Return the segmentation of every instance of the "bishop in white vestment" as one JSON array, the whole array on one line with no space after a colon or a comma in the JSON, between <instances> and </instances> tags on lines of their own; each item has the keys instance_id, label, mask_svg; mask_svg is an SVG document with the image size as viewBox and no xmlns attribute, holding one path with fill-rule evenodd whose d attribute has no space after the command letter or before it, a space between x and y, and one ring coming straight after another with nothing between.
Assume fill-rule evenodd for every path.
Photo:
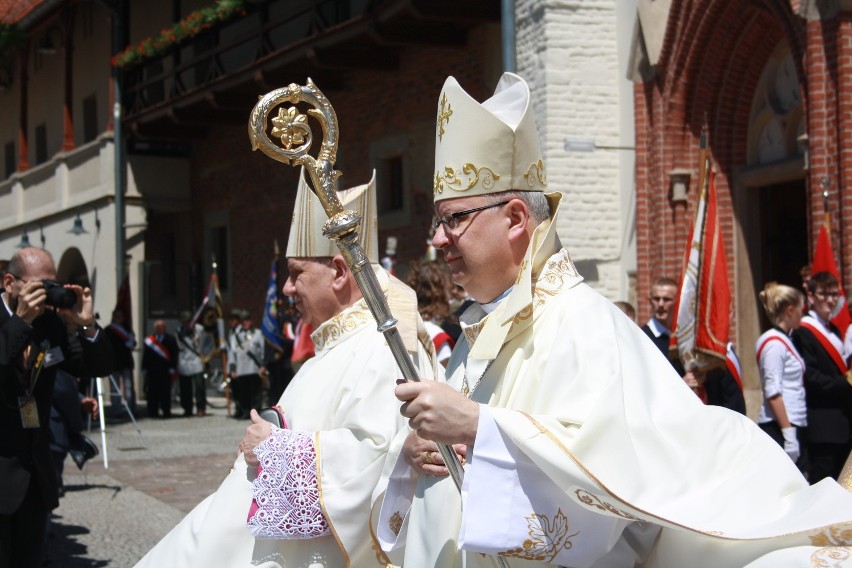
<instances>
[{"instance_id":1,"label":"bishop in white vestment","mask_svg":"<svg viewBox=\"0 0 852 568\"><path fill-rule=\"evenodd\" d=\"M462 315L463 335L447 367L448 385L437 383L402 384L396 388L405 414L421 439L467 446L464 484L459 495L450 477L427 474L436 459L434 447L418 456L411 437L388 458L389 485L374 507L377 537L393 562L408 567L496 566L499 555L511 566L646 567L839 566L852 564L852 495L830 479L810 487L780 447L747 418L723 408L702 405L654 345L617 307L585 285L554 231L560 194L543 194L547 179L529 104L529 91L522 78L506 73L492 98L479 105L451 77L445 84L438 108L435 175L436 231L432 246L442 250L456 281L480 301Z\"/></svg>"},{"instance_id":2,"label":"bishop in white vestment","mask_svg":"<svg viewBox=\"0 0 852 568\"><path fill-rule=\"evenodd\" d=\"M379 549L373 549L369 526L370 498L380 476L389 445L404 424L394 394L394 378L401 377L391 353L342 258L321 232L323 212L317 199L303 182L300 186L288 249L290 277L283 290L296 297L296 304L306 318L314 318L333 307L334 316L313 321L316 356L305 363L278 402L286 421L286 429L277 429L254 449L264 469L258 477L241 454L227 478L215 493L201 503L137 564L144 567L201 567L224 566L301 567L385 566L386 560ZM361 240L399 325L400 334L422 377L433 378L437 366L428 336L418 315L415 293L375 264L378 254L375 220L375 198L372 181L368 191L364 185L341 195L344 206L356 207L365 220ZM313 289L304 287L306 275L328 279L313 281ZM344 300L334 309L335 298Z\"/></svg>"}]
</instances>

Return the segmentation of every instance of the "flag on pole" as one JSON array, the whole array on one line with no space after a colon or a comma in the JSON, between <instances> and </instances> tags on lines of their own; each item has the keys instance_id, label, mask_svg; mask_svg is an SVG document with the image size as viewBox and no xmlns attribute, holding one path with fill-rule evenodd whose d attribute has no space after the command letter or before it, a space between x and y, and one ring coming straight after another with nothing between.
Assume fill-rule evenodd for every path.
<instances>
[{"instance_id":1,"label":"flag on pole","mask_svg":"<svg viewBox=\"0 0 852 568\"><path fill-rule=\"evenodd\" d=\"M847 306L845 294L839 272L832 249L828 226L825 222L820 229L811 267L811 274L815 274L819 272L829 272L838 280L840 297L834 310L831 315L831 322L837 327L840 332L841 337L845 337L846 331L852 320Z\"/></svg>"},{"instance_id":2,"label":"flag on pole","mask_svg":"<svg viewBox=\"0 0 852 568\"><path fill-rule=\"evenodd\" d=\"M279 353L283 352L284 344L284 338L282 334L283 329L280 314L280 288L278 280L278 266L279 258L278 245L276 240L275 247L275 255L271 265L267 291L261 326L261 330L267 343Z\"/></svg>"},{"instance_id":3,"label":"flag on pole","mask_svg":"<svg viewBox=\"0 0 852 568\"><path fill-rule=\"evenodd\" d=\"M717 214L715 179L709 159L702 160L701 189L694 224L688 243L688 250L675 307L675 327L672 333L672 348L676 350L685 368L702 370L725 365L730 323L730 295L725 248Z\"/></svg>"},{"instance_id":4,"label":"flag on pole","mask_svg":"<svg viewBox=\"0 0 852 568\"><path fill-rule=\"evenodd\" d=\"M113 311L120 310L124 313L125 317L123 326L128 330L132 331L133 329L131 301L131 294L130 289L129 274L125 274L117 293L116 303Z\"/></svg>"},{"instance_id":5,"label":"flag on pole","mask_svg":"<svg viewBox=\"0 0 852 568\"><path fill-rule=\"evenodd\" d=\"M219 347L222 348L226 341L224 321L224 312L223 303L218 285L218 280L217 267L215 259L212 264L212 271L206 292L201 304L194 314L190 323L191 327L200 322L207 328L215 328Z\"/></svg>"}]
</instances>

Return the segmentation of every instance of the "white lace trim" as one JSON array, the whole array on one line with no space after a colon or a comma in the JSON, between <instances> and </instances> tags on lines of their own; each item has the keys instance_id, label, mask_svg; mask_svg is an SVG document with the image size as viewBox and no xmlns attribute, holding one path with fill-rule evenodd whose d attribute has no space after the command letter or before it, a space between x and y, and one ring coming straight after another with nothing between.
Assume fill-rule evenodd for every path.
<instances>
[{"instance_id":1,"label":"white lace trim","mask_svg":"<svg viewBox=\"0 0 852 568\"><path fill-rule=\"evenodd\" d=\"M248 521L249 530L257 538L298 539L309 539L331 534L328 523L323 514L320 504L318 482L316 475L316 452L311 434L284 429L273 429L271 435L257 445L254 451L261 465L261 471L253 483L253 493L258 509Z\"/></svg>"}]
</instances>

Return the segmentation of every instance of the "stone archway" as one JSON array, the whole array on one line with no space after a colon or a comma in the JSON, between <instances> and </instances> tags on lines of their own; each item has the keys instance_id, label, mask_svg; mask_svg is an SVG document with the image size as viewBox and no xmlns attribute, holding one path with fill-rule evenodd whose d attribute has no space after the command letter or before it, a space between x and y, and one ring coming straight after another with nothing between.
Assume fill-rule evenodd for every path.
<instances>
[{"instance_id":1,"label":"stone archway","mask_svg":"<svg viewBox=\"0 0 852 568\"><path fill-rule=\"evenodd\" d=\"M94 288L93 283L95 279L94 275L90 278L85 261L79 249L73 247L66 250L62 255L57 264L57 280L64 283L78 284L85 287Z\"/></svg>"}]
</instances>

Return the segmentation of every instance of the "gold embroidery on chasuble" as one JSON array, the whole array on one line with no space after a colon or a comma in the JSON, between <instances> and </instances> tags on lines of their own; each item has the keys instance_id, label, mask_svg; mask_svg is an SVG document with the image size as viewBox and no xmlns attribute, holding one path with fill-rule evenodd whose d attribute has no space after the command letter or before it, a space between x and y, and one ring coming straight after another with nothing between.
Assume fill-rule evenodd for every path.
<instances>
[{"instance_id":1,"label":"gold embroidery on chasuble","mask_svg":"<svg viewBox=\"0 0 852 568\"><path fill-rule=\"evenodd\" d=\"M579 501L579 502L589 507L605 511L625 519L641 522L645 522L643 520L631 514L616 507L610 503L602 500L600 497L582 489L578 489L574 491Z\"/></svg>"},{"instance_id":2,"label":"gold embroidery on chasuble","mask_svg":"<svg viewBox=\"0 0 852 568\"><path fill-rule=\"evenodd\" d=\"M373 320L363 299L359 300L356 304L332 318L320 326L311 336L317 352L322 351L336 343L350 333L355 331Z\"/></svg>"},{"instance_id":3,"label":"gold embroidery on chasuble","mask_svg":"<svg viewBox=\"0 0 852 568\"><path fill-rule=\"evenodd\" d=\"M525 540L520 546L498 553L499 556L518 558L535 561L551 562L561 551L571 549L573 544L570 539L578 535L580 531L569 534L570 528L568 519L559 508L552 520L547 516L534 513L525 517L527 521L529 538Z\"/></svg>"},{"instance_id":4,"label":"gold embroidery on chasuble","mask_svg":"<svg viewBox=\"0 0 852 568\"><path fill-rule=\"evenodd\" d=\"M580 277L567 251L562 249L546 262L540 274L532 273L532 279L533 285L532 302L517 313L512 320L512 328L507 336L509 338L516 334L524 323L531 321L541 314L543 309L551 299L557 296L560 292L570 281ZM490 314L478 322L464 327L463 332L469 344L473 345L482 329L491 316Z\"/></svg>"},{"instance_id":5,"label":"gold embroidery on chasuble","mask_svg":"<svg viewBox=\"0 0 852 568\"><path fill-rule=\"evenodd\" d=\"M844 529L839 526L829 527L817 534L809 537L812 546L829 547L835 547L852 546L852 527L847 525Z\"/></svg>"},{"instance_id":6,"label":"gold embroidery on chasuble","mask_svg":"<svg viewBox=\"0 0 852 568\"><path fill-rule=\"evenodd\" d=\"M540 274L533 273L532 278L534 283L533 290L533 296L531 304L516 314L512 322L513 327L533 319L539 315L550 300L558 295L569 280L579 276L567 251L563 249L555 257L548 260Z\"/></svg>"},{"instance_id":7,"label":"gold embroidery on chasuble","mask_svg":"<svg viewBox=\"0 0 852 568\"><path fill-rule=\"evenodd\" d=\"M390 561L386 554L382 551L379 544L374 540L371 545L372 549L375 554L378 565L384 568L394 568L394 565Z\"/></svg>"},{"instance_id":8,"label":"gold embroidery on chasuble","mask_svg":"<svg viewBox=\"0 0 852 568\"><path fill-rule=\"evenodd\" d=\"M811 565L815 568L833 568L842 566L844 562L852 557L852 551L848 548L837 546L833 547L826 547L816 550L811 556Z\"/></svg>"}]
</instances>

